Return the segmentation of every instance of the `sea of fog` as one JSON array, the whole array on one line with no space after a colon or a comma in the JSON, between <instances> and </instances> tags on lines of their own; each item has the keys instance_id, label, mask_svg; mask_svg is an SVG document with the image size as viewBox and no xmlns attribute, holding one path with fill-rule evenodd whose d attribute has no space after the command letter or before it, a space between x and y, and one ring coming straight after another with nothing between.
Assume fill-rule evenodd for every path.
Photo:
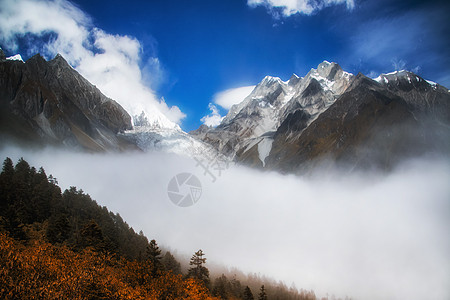
<instances>
[{"instance_id":1,"label":"sea of fog","mask_svg":"<svg viewBox=\"0 0 450 300\"><path fill-rule=\"evenodd\" d=\"M82 189L100 204L119 214L137 231L143 230L147 237L188 257L200 248L205 252L208 261L271 277L299 288L314 290L319 297L328 294L356 299L450 299L450 163L448 159L422 158L403 163L390 173L348 172L318 170L305 177L258 171L233 165L220 171L213 169L216 181L194 160L167 154L143 153L107 154L82 154L50 149L35 151L6 147L0 150L2 159L9 155L15 162L22 156L33 166L43 166L47 173L55 176L63 189L73 186ZM185 172L195 175L202 184L201 196L197 203L189 207L178 207L169 200L167 190L169 181L176 175Z\"/></svg>"}]
</instances>

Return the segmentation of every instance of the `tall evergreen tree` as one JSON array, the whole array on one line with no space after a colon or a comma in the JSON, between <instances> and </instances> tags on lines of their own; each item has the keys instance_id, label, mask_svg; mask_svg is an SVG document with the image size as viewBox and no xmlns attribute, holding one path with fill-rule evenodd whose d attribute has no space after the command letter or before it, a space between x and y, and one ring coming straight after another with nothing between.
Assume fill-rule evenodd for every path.
<instances>
[{"instance_id":1,"label":"tall evergreen tree","mask_svg":"<svg viewBox=\"0 0 450 300\"><path fill-rule=\"evenodd\" d=\"M265 287L263 284L260 289L260 294L259 292L258 300L266 300L268 299L267 296L265 289Z\"/></svg>"},{"instance_id":2,"label":"tall evergreen tree","mask_svg":"<svg viewBox=\"0 0 450 300\"><path fill-rule=\"evenodd\" d=\"M155 240L153 239L152 239L147 247L147 257L150 262L152 267L151 272L153 276L156 276L158 272L162 269L161 258L161 251L158 246Z\"/></svg>"},{"instance_id":3,"label":"tall evergreen tree","mask_svg":"<svg viewBox=\"0 0 450 300\"><path fill-rule=\"evenodd\" d=\"M11 159L12 158L7 157L6 158L3 163L2 172L2 174L7 175L11 177L14 175L14 165Z\"/></svg>"},{"instance_id":4,"label":"tall evergreen tree","mask_svg":"<svg viewBox=\"0 0 450 300\"><path fill-rule=\"evenodd\" d=\"M246 300L254 300L254 297L252 293L250 288L247 285L244 290L243 299Z\"/></svg>"},{"instance_id":5,"label":"tall evergreen tree","mask_svg":"<svg viewBox=\"0 0 450 300\"><path fill-rule=\"evenodd\" d=\"M2 171L0 175L0 210L5 210L12 200L12 193L13 187L12 188L14 172L14 166L12 161L8 156L3 163L3 166Z\"/></svg>"},{"instance_id":6,"label":"tall evergreen tree","mask_svg":"<svg viewBox=\"0 0 450 300\"><path fill-rule=\"evenodd\" d=\"M14 195L13 204L15 213L17 217L17 222L22 226L25 224L31 223L32 219L32 211L30 208L29 201L32 197L32 182L33 170L28 163L21 157L15 166L15 170L13 178L13 183L15 191Z\"/></svg>"},{"instance_id":7,"label":"tall evergreen tree","mask_svg":"<svg viewBox=\"0 0 450 300\"><path fill-rule=\"evenodd\" d=\"M236 298L242 298L242 286L240 281L235 278L233 278L230 282L231 294Z\"/></svg>"},{"instance_id":8,"label":"tall evergreen tree","mask_svg":"<svg viewBox=\"0 0 450 300\"><path fill-rule=\"evenodd\" d=\"M203 251L200 249L193 255L190 261L190 265L192 266L188 271L188 277L195 278L204 283L207 288L209 284L209 271L204 265L206 262L206 258L203 257L204 255Z\"/></svg>"},{"instance_id":9,"label":"tall evergreen tree","mask_svg":"<svg viewBox=\"0 0 450 300\"><path fill-rule=\"evenodd\" d=\"M163 257L162 259L162 263L166 271L171 271L175 274L181 274L181 265L175 258L171 253L170 251L167 251Z\"/></svg>"},{"instance_id":10,"label":"tall evergreen tree","mask_svg":"<svg viewBox=\"0 0 450 300\"><path fill-rule=\"evenodd\" d=\"M214 280L212 291L213 296L218 297L221 299L228 299L228 296L229 284L228 280L224 274L222 274L222 275Z\"/></svg>"}]
</instances>

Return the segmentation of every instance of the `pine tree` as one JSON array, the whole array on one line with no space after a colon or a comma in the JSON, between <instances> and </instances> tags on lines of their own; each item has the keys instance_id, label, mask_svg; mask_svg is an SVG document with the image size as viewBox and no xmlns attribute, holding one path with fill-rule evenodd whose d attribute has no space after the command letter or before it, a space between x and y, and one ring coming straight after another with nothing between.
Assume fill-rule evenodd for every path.
<instances>
[{"instance_id":1,"label":"pine tree","mask_svg":"<svg viewBox=\"0 0 450 300\"><path fill-rule=\"evenodd\" d=\"M164 267L166 271L171 271L175 274L181 274L181 265L175 258L171 253L170 251L167 251L162 259L162 262Z\"/></svg>"},{"instance_id":2,"label":"pine tree","mask_svg":"<svg viewBox=\"0 0 450 300\"><path fill-rule=\"evenodd\" d=\"M190 261L190 265L193 266L188 271L188 277L190 277L198 280L203 282L206 287L208 287L209 283L209 270L204 266L203 266L206 262L206 258L203 257L204 255L203 251L200 249L193 255Z\"/></svg>"},{"instance_id":3,"label":"pine tree","mask_svg":"<svg viewBox=\"0 0 450 300\"><path fill-rule=\"evenodd\" d=\"M9 175L7 176L12 176L14 173L14 166L12 161L11 158L7 157L6 158L3 163L2 174Z\"/></svg>"},{"instance_id":4,"label":"pine tree","mask_svg":"<svg viewBox=\"0 0 450 300\"><path fill-rule=\"evenodd\" d=\"M14 172L14 166L12 161L8 156L3 163L3 166L2 171L0 175L0 208L3 212L12 201L12 192L13 186L12 188Z\"/></svg>"},{"instance_id":5,"label":"pine tree","mask_svg":"<svg viewBox=\"0 0 450 300\"><path fill-rule=\"evenodd\" d=\"M222 275L214 280L214 284L212 290L212 292L213 296L218 297L221 299L228 299L227 291L230 284L229 284L228 280L224 274L222 274Z\"/></svg>"},{"instance_id":6,"label":"pine tree","mask_svg":"<svg viewBox=\"0 0 450 300\"><path fill-rule=\"evenodd\" d=\"M254 300L254 297L252 293L250 288L247 285L244 290L243 299L246 300Z\"/></svg>"},{"instance_id":7,"label":"pine tree","mask_svg":"<svg viewBox=\"0 0 450 300\"><path fill-rule=\"evenodd\" d=\"M241 283L238 279L234 278L230 281L230 289L231 295L235 298L242 298L242 287Z\"/></svg>"},{"instance_id":8,"label":"pine tree","mask_svg":"<svg viewBox=\"0 0 450 300\"><path fill-rule=\"evenodd\" d=\"M150 241L149 246L147 246L147 257L151 264L151 270L152 276L156 276L158 272L158 271L162 269L161 258L161 251L158 246L155 240L154 239Z\"/></svg>"},{"instance_id":9,"label":"pine tree","mask_svg":"<svg viewBox=\"0 0 450 300\"><path fill-rule=\"evenodd\" d=\"M17 217L17 222L22 225L31 223L32 219L32 211L28 203L32 196L32 185L31 187L33 171L28 163L22 157L15 166L15 170L13 178L13 183L15 191L14 200L13 204L15 213Z\"/></svg>"},{"instance_id":10,"label":"pine tree","mask_svg":"<svg viewBox=\"0 0 450 300\"><path fill-rule=\"evenodd\" d=\"M258 300L266 300L268 299L267 296L264 285L262 285L260 289L260 294L259 292Z\"/></svg>"}]
</instances>

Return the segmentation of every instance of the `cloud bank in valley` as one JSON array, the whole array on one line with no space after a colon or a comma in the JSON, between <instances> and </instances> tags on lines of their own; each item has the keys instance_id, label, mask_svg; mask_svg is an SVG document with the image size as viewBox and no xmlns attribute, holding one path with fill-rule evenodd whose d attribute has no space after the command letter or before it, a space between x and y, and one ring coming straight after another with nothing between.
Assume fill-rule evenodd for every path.
<instances>
[{"instance_id":1,"label":"cloud bank in valley","mask_svg":"<svg viewBox=\"0 0 450 300\"><path fill-rule=\"evenodd\" d=\"M389 174L362 173L349 175L338 171L324 173L319 171L308 178L285 176L270 172L263 173L240 167L233 167L223 172L214 184L192 160L171 155L149 153L120 155L76 154L51 150L43 152L26 151L13 148L3 148L1 157L10 156L16 161L21 155L35 166L43 165L47 172L55 175L63 188L74 185L90 194L99 203L120 214L136 230L142 229L147 236L188 256L200 248L204 250L209 261L239 268L246 272L255 272L283 280L289 285L294 282L298 288L313 289L319 297L328 293L343 297L347 295L359 299L447 299L450 295L450 241L448 229L450 225L450 164L448 160L431 159L415 160L401 166ZM174 175L189 171L201 180L203 188L202 197L196 205L188 208L181 208L174 205L167 196L167 184Z\"/></svg>"},{"instance_id":2,"label":"cloud bank in valley","mask_svg":"<svg viewBox=\"0 0 450 300\"><path fill-rule=\"evenodd\" d=\"M176 127L186 115L176 106L168 106L163 100L159 100L151 89L145 85L141 67L141 61L142 47L140 42L132 36L110 34L94 26L90 17L70 2L63 0L46 1L26 0L17 1L11 0L3 0L0 12L0 41L11 51L17 51L20 43L27 45L28 55L40 53L49 59L59 53L65 57L72 66L105 94L118 102L132 115L139 115L142 111L146 113L151 122L156 122L167 127ZM155 60L149 60L153 65ZM154 80L158 75L152 75Z\"/></svg>"}]
</instances>

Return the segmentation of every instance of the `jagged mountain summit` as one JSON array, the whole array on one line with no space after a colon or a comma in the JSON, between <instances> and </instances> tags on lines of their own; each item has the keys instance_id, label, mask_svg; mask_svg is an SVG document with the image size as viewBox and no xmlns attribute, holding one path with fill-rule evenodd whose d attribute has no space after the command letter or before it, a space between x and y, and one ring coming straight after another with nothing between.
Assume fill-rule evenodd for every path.
<instances>
[{"instance_id":1,"label":"jagged mountain summit","mask_svg":"<svg viewBox=\"0 0 450 300\"><path fill-rule=\"evenodd\" d=\"M289 172L295 172L325 161L336 163L344 162L354 167L375 165L388 168L403 158L430 152L448 155L450 151L450 93L448 89L408 71L397 71L371 79L361 74L355 75L345 72L338 64L325 61L302 78L294 74L287 82L267 75L242 102L232 107L219 126L212 128L204 126L188 134L165 118L160 119L161 111L153 115L149 112L131 116L120 104L102 94L100 90L86 80L59 55L48 62L38 54L24 62L19 55L6 58L0 49L0 138L4 139L12 137L23 142L59 145L93 151L114 151L135 150L172 152L183 155L210 158L222 154L246 165Z\"/></svg>"},{"instance_id":2,"label":"jagged mountain summit","mask_svg":"<svg viewBox=\"0 0 450 300\"><path fill-rule=\"evenodd\" d=\"M117 102L107 97L96 87L90 83L68 64L60 54L48 62L38 54L24 62L19 55L6 58L0 48L0 136L2 140L11 138L22 143L44 145L49 144L96 152L133 150L173 152L179 154L192 156L205 155L209 156L218 154L211 146L193 138L181 130L178 125L170 121L160 112L148 112L132 116Z\"/></svg>"},{"instance_id":3,"label":"jagged mountain summit","mask_svg":"<svg viewBox=\"0 0 450 300\"><path fill-rule=\"evenodd\" d=\"M438 84L427 81L411 72L401 71L382 75L374 80L360 74L355 76L342 70L338 64L325 61L302 78L294 74L287 82L275 77L265 77L242 102L232 107L219 126L212 128L201 127L190 134L212 145L225 154L244 164L289 172L295 172L325 161L349 164L353 167L358 166L365 167L374 165L388 168L401 158L432 151L450 153L450 92Z\"/></svg>"},{"instance_id":4,"label":"jagged mountain summit","mask_svg":"<svg viewBox=\"0 0 450 300\"><path fill-rule=\"evenodd\" d=\"M191 133L198 138L211 144L224 154L235 158L239 161L245 160L254 151L251 149L257 149L258 156L251 158L261 162L263 166L270 151L274 135L283 122L290 117L291 112L301 109L305 123L311 122L334 102L349 85L353 75L342 70L337 64L324 61L315 69L311 69L305 77L301 78L294 74L286 83L277 77L266 76L242 102L233 106L218 127L205 131L195 131Z\"/></svg>"},{"instance_id":5,"label":"jagged mountain summit","mask_svg":"<svg viewBox=\"0 0 450 300\"><path fill-rule=\"evenodd\" d=\"M229 156L241 161L256 149L259 156L251 158L264 164L270 151L274 136L284 121L293 119L292 112L301 111L301 117L305 124L310 123L314 120L334 102L350 84L353 75L343 71L339 65L325 61L315 69L311 69L306 76L301 78L294 73L286 83L277 77L266 76L242 102L232 107L219 126L207 130L203 129L190 132L196 137L213 145L220 151ZM283 124L289 126L289 123Z\"/></svg>"}]
</instances>

